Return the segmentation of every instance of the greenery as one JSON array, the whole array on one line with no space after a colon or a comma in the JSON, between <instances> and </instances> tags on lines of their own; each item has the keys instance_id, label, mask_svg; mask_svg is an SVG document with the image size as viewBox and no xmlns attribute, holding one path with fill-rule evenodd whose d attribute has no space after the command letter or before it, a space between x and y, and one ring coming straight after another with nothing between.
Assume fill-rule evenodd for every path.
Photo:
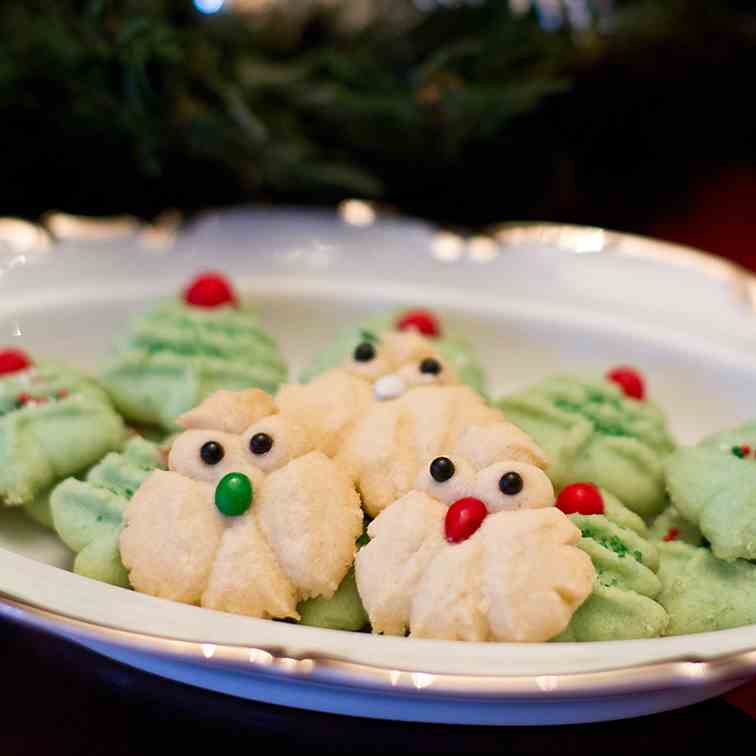
<instances>
[{"instance_id":1,"label":"greenery","mask_svg":"<svg viewBox=\"0 0 756 756\"><path fill-rule=\"evenodd\" d=\"M333 5L311 4L306 13L265 15L224 13L202 17L188 0L10 0L0 5L0 130L3 157L0 213L33 216L52 208L96 214L128 211L148 216L170 206L188 209L249 201L326 204L351 196L371 197L410 212L450 223L472 224L509 218L545 217L625 224L629 205L643 213L661 197L668 202L689 177L691 164L755 159L755 122L747 103L756 37L756 10L745 0L645 0L618 2L610 23L595 23L586 30L543 31L534 12L514 17L504 0L441 7L421 14L406 0L383 1L380 10L366 25L350 28Z\"/></svg>"}]
</instances>

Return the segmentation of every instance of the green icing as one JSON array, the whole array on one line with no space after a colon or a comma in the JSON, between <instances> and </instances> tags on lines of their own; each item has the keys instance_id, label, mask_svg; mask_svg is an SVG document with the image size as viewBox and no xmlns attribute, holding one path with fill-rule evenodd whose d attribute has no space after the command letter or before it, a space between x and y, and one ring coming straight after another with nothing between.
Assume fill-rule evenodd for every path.
<instances>
[{"instance_id":1,"label":"green icing","mask_svg":"<svg viewBox=\"0 0 756 756\"><path fill-rule=\"evenodd\" d=\"M121 453L111 452L89 471L84 480L70 478L57 485L50 497L50 506L55 530L66 545L77 554L74 563L74 573L116 585L129 586L127 573L121 562L118 542L123 522L123 511L128 501L145 478L155 469L163 465L157 445L137 437L129 441Z\"/></svg>"},{"instance_id":2,"label":"green icing","mask_svg":"<svg viewBox=\"0 0 756 756\"><path fill-rule=\"evenodd\" d=\"M664 417L659 409L649 401L639 401L625 397L620 388L608 381L593 381L567 376L554 376L514 394L502 398L497 403L509 420L523 429L543 448L549 459L547 472L558 489L575 482L591 481L616 495L633 511L644 517L657 514L667 502L664 478L664 460L675 447L666 429Z\"/></svg>"},{"instance_id":3,"label":"green icing","mask_svg":"<svg viewBox=\"0 0 756 756\"><path fill-rule=\"evenodd\" d=\"M364 341L379 342L381 332L393 330L397 315L396 311L375 316L356 326L349 326L340 330L331 342L324 347L301 373L300 378L303 383L330 369L337 367L347 360L358 344ZM439 354L453 369L461 381L480 393L485 395L485 375L472 346L465 338L455 334L443 334L441 338L432 340Z\"/></svg>"},{"instance_id":4,"label":"green icing","mask_svg":"<svg viewBox=\"0 0 756 756\"><path fill-rule=\"evenodd\" d=\"M45 513L45 499L51 487L64 478L80 473L110 450L121 447L126 432L123 421L114 410L105 392L90 379L70 368L50 363L41 364L34 369L0 379L0 502L12 505L23 505L39 522L50 522ZM23 403L17 398L25 393L33 400Z\"/></svg>"},{"instance_id":5,"label":"green icing","mask_svg":"<svg viewBox=\"0 0 756 756\"><path fill-rule=\"evenodd\" d=\"M656 599L661 589L661 583L656 573L659 566L658 550L647 538L646 524L607 491L602 491L605 515L570 515L570 519L581 531L582 536L577 545L590 556L596 570L596 576L592 593L574 614L568 627L554 641L587 641L620 640L658 637L663 633L668 621L666 612Z\"/></svg>"},{"instance_id":6,"label":"green icing","mask_svg":"<svg viewBox=\"0 0 756 756\"><path fill-rule=\"evenodd\" d=\"M699 530L710 543L713 554L718 558L730 561L738 559L756 560L756 459L753 455L756 448L756 422L752 421L734 430L712 435L694 447L678 449L667 461L667 486L671 500L682 519ZM740 450L743 445L751 446L751 453L746 457L733 453L733 448Z\"/></svg>"},{"instance_id":7,"label":"green icing","mask_svg":"<svg viewBox=\"0 0 756 756\"><path fill-rule=\"evenodd\" d=\"M128 334L118 346L114 361L103 370L103 382L119 410L132 422L147 425L157 425L167 430L176 430L176 417L192 408L218 389L240 390L256 386L272 393L287 379L285 364L273 340L262 328L253 311L226 306L215 308L198 308L174 301L167 301L133 319Z\"/></svg>"},{"instance_id":8,"label":"green icing","mask_svg":"<svg viewBox=\"0 0 756 756\"><path fill-rule=\"evenodd\" d=\"M670 620L665 635L675 635L720 630L756 623L756 565L745 560L724 561L715 557L709 549L698 547L678 540L659 544L661 559L659 575L662 585L658 600L669 613Z\"/></svg>"}]
</instances>

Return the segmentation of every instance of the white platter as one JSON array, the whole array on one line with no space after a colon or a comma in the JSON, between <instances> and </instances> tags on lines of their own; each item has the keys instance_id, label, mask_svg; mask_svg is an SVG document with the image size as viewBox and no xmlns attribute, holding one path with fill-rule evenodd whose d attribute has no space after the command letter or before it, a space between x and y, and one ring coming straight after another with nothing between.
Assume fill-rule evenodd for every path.
<instances>
[{"instance_id":1,"label":"white platter","mask_svg":"<svg viewBox=\"0 0 756 756\"><path fill-rule=\"evenodd\" d=\"M152 237L128 226L116 239L49 241L46 236L26 233L21 243L0 240L0 344L18 343L31 350L96 366L129 314L158 295L173 292L200 269L221 268L256 302L267 325L290 358L293 373L340 323L384 307L422 304L438 310L446 323L470 336L482 355L495 395L557 370L600 371L620 362L642 367L655 399L668 410L673 431L685 443L753 416L756 379L756 328L753 278L735 267L690 250L597 229L542 225L503 226L486 237L461 238L419 223L379 217L364 227L348 224L343 213L243 210L206 216L181 232L173 244L154 246ZM247 698L322 711L402 720L495 724L583 722L634 716L682 706L719 694L756 675L756 626L693 636L594 644L469 644L389 638L324 630L233 616L156 599L91 581L67 572L72 557L51 535L14 511L0 511L0 616L45 629L136 667L191 684Z\"/></svg>"}]
</instances>

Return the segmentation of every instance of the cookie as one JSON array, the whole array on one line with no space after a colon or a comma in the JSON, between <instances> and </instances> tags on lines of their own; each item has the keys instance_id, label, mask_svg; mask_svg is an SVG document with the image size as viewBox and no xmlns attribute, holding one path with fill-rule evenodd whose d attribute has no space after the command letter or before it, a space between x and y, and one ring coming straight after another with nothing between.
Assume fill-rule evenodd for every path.
<instances>
[{"instance_id":1,"label":"cookie","mask_svg":"<svg viewBox=\"0 0 756 756\"><path fill-rule=\"evenodd\" d=\"M676 635L712 631L739 627L756 623L756 564L742 559L727 561L719 559L705 546L696 546L681 540L676 539L659 542L660 562L659 575L662 585L662 590L657 599L667 610L670 619L665 635Z\"/></svg>"},{"instance_id":2,"label":"cookie","mask_svg":"<svg viewBox=\"0 0 756 756\"><path fill-rule=\"evenodd\" d=\"M123 510L135 491L152 471L163 466L163 455L159 446L136 436L128 441L122 452L111 452L89 471L84 480L69 478L54 488L50 497L50 504L53 526L63 542L76 554L73 569L79 575L120 586L128 586L127 573L121 562L118 541L123 524Z\"/></svg>"},{"instance_id":3,"label":"cookie","mask_svg":"<svg viewBox=\"0 0 756 756\"><path fill-rule=\"evenodd\" d=\"M480 393L484 393L485 381L483 369L471 344L461 335L444 333L437 317L425 309L380 314L356 326L348 326L339 331L331 342L322 349L302 372L300 378L305 383L333 368L350 367L360 347L365 344L371 345L375 353L367 370L372 370L374 380L384 379L377 389L379 395L383 393L396 395L404 388L414 385L428 385L445 377L443 373L453 374L456 382L464 383ZM420 372L421 362L427 358L438 360L442 367L441 373ZM404 341L404 354L392 342L402 345L403 341L394 337L399 334L413 334L416 338Z\"/></svg>"},{"instance_id":4,"label":"cookie","mask_svg":"<svg viewBox=\"0 0 756 756\"><path fill-rule=\"evenodd\" d=\"M637 639L659 637L664 632L669 620L666 612L657 599L662 587L657 572L659 568L659 553L649 538L646 526L642 519L621 504L616 497L589 484L575 484L564 489L557 500L557 506L569 513L569 519L581 530L581 538L577 545L590 557L596 570L596 576L591 594L575 613L568 627L554 641L596 641ZM581 496L585 487L590 496Z\"/></svg>"},{"instance_id":5,"label":"cookie","mask_svg":"<svg viewBox=\"0 0 756 756\"><path fill-rule=\"evenodd\" d=\"M177 420L186 430L175 439L170 452L168 471L154 471L142 484L125 509L125 523L120 538L120 554L132 585L139 592L223 611L267 618L298 618L297 604L309 598L333 597L351 567L363 522L359 499L350 479L337 464L313 448L305 430L295 418L277 410L270 397L254 389L239 393L220 392Z\"/></svg>"},{"instance_id":6,"label":"cookie","mask_svg":"<svg viewBox=\"0 0 756 756\"><path fill-rule=\"evenodd\" d=\"M392 402L375 402L354 422L352 430L346 437L336 458L350 472L360 492L365 510L372 518L411 489L429 457L447 455L463 457L481 469L496 461L510 459L526 461L538 466L545 465L545 458L538 446L520 429L505 421L501 412L487 404L482 397L467 386L432 386L413 389Z\"/></svg>"},{"instance_id":7,"label":"cookie","mask_svg":"<svg viewBox=\"0 0 756 756\"><path fill-rule=\"evenodd\" d=\"M667 461L667 486L672 503L682 518L699 529L703 536L710 542L713 556L730 561L738 559L756 560L756 421L752 421L733 430L710 436L696 446L678 449Z\"/></svg>"},{"instance_id":8,"label":"cookie","mask_svg":"<svg viewBox=\"0 0 756 756\"><path fill-rule=\"evenodd\" d=\"M0 376L0 504L26 507L39 521L49 525L47 497L52 486L67 477L81 473L109 451L120 447L126 436L124 424L104 392L94 381L75 369L52 362L33 363L25 354L12 371L7 364ZM23 354L13 349L16 355Z\"/></svg>"},{"instance_id":9,"label":"cookie","mask_svg":"<svg viewBox=\"0 0 756 756\"><path fill-rule=\"evenodd\" d=\"M117 347L115 357L102 373L103 382L120 412L133 424L158 426L168 431L177 430L176 419L219 389L239 390L256 386L272 393L286 378L285 364L273 340L262 328L254 311L238 302L225 281L214 276L204 276L195 280L185 292L182 300L167 300L134 319L126 336ZM214 281L228 288L227 296L210 297L207 305L191 293Z\"/></svg>"},{"instance_id":10,"label":"cookie","mask_svg":"<svg viewBox=\"0 0 756 756\"><path fill-rule=\"evenodd\" d=\"M652 516L661 511L667 503L664 462L674 448L674 443L666 428L665 417L651 401L629 397L617 383L606 380L590 380L569 376L553 376L497 402L507 418L528 433L544 450L550 462L547 471L558 490L572 483L588 480L611 492L629 508L643 517Z\"/></svg>"},{"instance_id":11,"label":"cookie","mask_svg":"<svg viewBox=\"0 0 756 756\"><path fill-rule=\"evenodd\" d=\"M358 590L374 632L423 638L474 641L546 641L563 631L582 602L591 594L595 573L590 558L577 547L581 531L555 506L551 482L538 467L523 461L500 461L479 470L461 456L432 459L417 479L414 489L383 510L367 529L371 541L358 552L355 565Z\"/></svg>"}]
</instances>

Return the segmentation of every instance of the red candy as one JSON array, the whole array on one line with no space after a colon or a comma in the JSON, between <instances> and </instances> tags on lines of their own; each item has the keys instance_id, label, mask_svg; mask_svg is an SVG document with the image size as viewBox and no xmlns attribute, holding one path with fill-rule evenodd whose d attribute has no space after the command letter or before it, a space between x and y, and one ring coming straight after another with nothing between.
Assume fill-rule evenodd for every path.
<instances>
[{"instance_id":1,"label":"red candy","mask_svg":"<svg viewBox=\"0 0 756 756\"><path fill-rule=\"evenodd\" d=\"M12 348L0 350L0 375L14 373L31 367L33 363L26 353L21 350Z\"/></svg>"},{"instance_id":2,"label":"red candy","mask_svg":"<svg viewBox=\"0 0 756 756\"><path fill-rule=\"evenodd\" d=\"M237 306L237 299L235 293L227 279L218 273L209 272L196 277L184 291L183 296L186 303L198 307L211 308L229 304Z\"/></svg>"},{"instance_id":3,"label":"red candy","mask_svg":"<svg viewBox=\"0 0 756 756\"><path fill-rule=\"evenodd\" d=\"M645 395L645 386L643 378L640 373L631 367L625 366L621 366L611 370L606 374L606 378L620 386L626 396L638 400L642 400Z\"/></svg>"},{"instance_id":4,"label":"red candy","mask_svg":"<svg viewBox=\"0 0 756 756\"><path fill-rule=\"evenodd\" d=\"M445 520L445 531L447 542L456 543L464 541L476 532L487 515L487 508L481 500L471 497L466 497L457 501L448 508Z\"/></svg>"},{"instance_id":5,"label":"red candy","mask_svg":"<svg viewBox=\"0 0 756 756\"><path fill-rule=\"evenodd\" d=\"M398 330L403 331L413 329L424 335L435 338L440 336L440 327L438 322L434 315L429 310L419 310L406 311L397 321L396 326Z\"/></svg>"},{"instance_id":6,"label":"red candy","mask_svg":"<svg viewBox=\"0 0 756 756\"><path fill-rule=\"evenodd\" d=\"M599 490L593 483L575 483L564 488L556 499L556 507L567 515L572 514L595 515L604 513L604 502Z\"/></svg>"},{"instance_id":7,"label":"red candy","mask_svg":"<svg viewBox=\"0 0 756 756\"><path fill-rule=\"evenodd\" d=\"M670 528L664 536L662 540L666 542L670 542L676 540L679 534L679 530L676 528Z\"/></svg>"}]
</instances>

